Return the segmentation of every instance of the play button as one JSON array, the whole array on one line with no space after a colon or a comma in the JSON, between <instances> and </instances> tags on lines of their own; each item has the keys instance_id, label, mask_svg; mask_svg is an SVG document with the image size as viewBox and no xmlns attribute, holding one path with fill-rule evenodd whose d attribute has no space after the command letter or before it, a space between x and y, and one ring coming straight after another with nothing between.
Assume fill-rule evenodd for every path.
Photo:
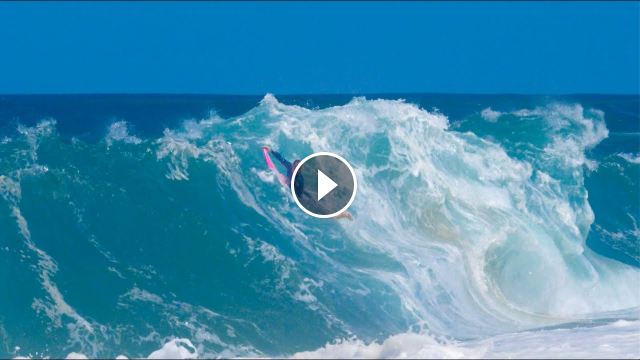
<instances>
[{"instance_id":1,"label":"play button","mask_svg":"<svg viewBox=\"0 0 640 360\"><path fill-rule=\"evenodd\" d=\"M332 190L338 186L337 184L328 177L320 170L318 168L318 198L317 200L319 201Z\"/></svg>"},{"instance_id":2,"label":"play button","mask_svg":"<svg viewBox=\"0 0 640 360\"><path fill-rule=\"evenodd\" d=\"M356 193L357 185L355 174L352 167L341 156L326 152L319 152L306 157L294 171L293 178L301 181L292 181L292 192L295 200L302 210L315 217L324 218L331 218L345 211L352 203ZM303 190L296 193L295 188L296 183L304 183Z\"/></svg>"}]
</instances>

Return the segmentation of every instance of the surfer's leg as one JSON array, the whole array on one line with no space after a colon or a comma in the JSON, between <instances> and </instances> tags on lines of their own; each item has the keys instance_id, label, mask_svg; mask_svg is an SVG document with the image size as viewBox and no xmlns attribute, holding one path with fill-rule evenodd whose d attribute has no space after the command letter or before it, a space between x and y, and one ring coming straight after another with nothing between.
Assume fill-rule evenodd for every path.
<instances>
[{"instance_id":1,"label":"surfer's leg","mask_svg":"<svg viewBox=\"0 0 640 360\"><path fill-rule=\"evenodd\" d=\"M335 219L347 218L348 219L351 221L355 220L354 219L352 215L347 211L344 211L335 217Z\"/></svg>"}]
</instances>

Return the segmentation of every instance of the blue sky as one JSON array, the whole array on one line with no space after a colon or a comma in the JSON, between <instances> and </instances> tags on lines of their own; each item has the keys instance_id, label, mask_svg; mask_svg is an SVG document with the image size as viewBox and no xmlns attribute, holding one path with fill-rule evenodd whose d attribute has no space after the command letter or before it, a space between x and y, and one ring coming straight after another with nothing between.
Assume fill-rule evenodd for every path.
<instances>
[{"instance_id":1,"label":"blue sky","mask_svg":"<svg viewBox=\"0 0 640 360\"><path fill-rule=\"evenodd\" d=\"M585 2L451 3L421 2L400 3L364 2L342 3L303 2L265 3L248 2L136 3L16 3L0 2L0 87L0 93L153 93L274 94L345 93L350 94L432 92L443 93L524 93L547 94L578 93L639 93L640 7L638 2L614 3Z\"/></svg>"}]
</instances>

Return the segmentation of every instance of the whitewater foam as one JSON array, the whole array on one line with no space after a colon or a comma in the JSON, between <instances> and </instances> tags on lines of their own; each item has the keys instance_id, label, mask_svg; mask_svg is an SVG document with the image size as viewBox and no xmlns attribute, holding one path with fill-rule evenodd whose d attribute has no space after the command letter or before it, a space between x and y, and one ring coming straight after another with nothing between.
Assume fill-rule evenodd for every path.
<instances>
[{"instance_id":1,"label":"whitewater foam","mask_svg":"<svg viewBox=\"0 0 640 360\"><path fill-rule=\"evenodd\" d=\"M452 359L475 358L565 358L569 359L600 358L627 358L632 359L640 357L640 322L619 320L612 323L595 326L587 324L579 325L569 328L545 329L502 335L475 340L459 341L434 336L424 332L410 332L393 335L381 342L366 343L356 338L342 339L313 351L298 352L290 356L291 359L401 359L405 358L424 359L441 358ZM162 348L151 353L147 359L192 359L200 357L196 347L189 339L175 338L165 343ZM87 359L85 355L71 352L66 359ZM115 359L127 359L121 355ZM28 359L21 356L14 359Z\"/></svg>"},{"instance_id":2,"label":"whitewater foam","mask_svg":"<svg viewBox=\"0 0 640 360\"><path fill-rule=\"evenodd\" d=\"M148 359L194 359L198 357L198 352L194 345L187 339L174 339L167 343L159 350L155 351L148 356Z\"/></svg>"},{"instance_id":3,"label":"whitewater foam","mask_svg":"<svg viewBox=\"0 0 640 360\"><path fill-rule=\"evenodd\" d=\"M114 142L121 141L128 144L139 144L143 141L135 136L129 134L131 125L124 121L117 121L119 122L112 123L109 127L107 135L105 136L105 140L108 146L112 146Z\"/></svg>"},{"instance_id":4,"label":"whitewater foam","mask_svg":"<svg viewBox=\"0 0 640 360\"><path fill-rule=\"evenodd\" d=\"M501 115L504 115L501 112L492 110L490 106L489 108L482 110L481 115L484 119L490 122L496 122Z\"/></svg>"},{"instance_id":5,"label":"whitewater foam","mask_svg":"<svg viewBox=\"0 0 640 360\"><path fill-rule=\"evenodd\" d=\"M635 164L640 164L640 154L632 155L634 154L622 153L618 153L617 155L625 160L630 163Z\"/></svg>"},{"instance_id":6,"label":"whitewater foam","mask_svg":"<svg viewBox=\"0 0 640 360\"><path fill-rule=\"evenodd\" d=\"M453 341L445 339L438 339L428 334L406 333L392 336L380 343L374 342L367 344L359 340L343 340L314 351L296 353L291 357L295 359L342 359L346 358L369 359L389 359L410 358L419 359L442 358L452 359L469 358L562 358L573 359L596 358L638 358L640 354L640 321L629 322L621 320L612 324L595 327L588 326L565 329L542 330L497 336L485 339L469 341Z\"/></svg>"}]
</instances>

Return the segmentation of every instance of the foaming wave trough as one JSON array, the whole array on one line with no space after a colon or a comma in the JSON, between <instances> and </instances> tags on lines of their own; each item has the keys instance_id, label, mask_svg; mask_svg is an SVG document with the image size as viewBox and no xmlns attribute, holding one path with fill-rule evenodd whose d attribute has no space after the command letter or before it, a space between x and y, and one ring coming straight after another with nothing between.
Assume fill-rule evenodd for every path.
<instances>
[{"instance_id":1,"label":"foaming wave trough","mask_svg":"<svg viewBox=\"0 0 640 360\"><path fill-rule=\"evenodd\" d=\"M300 352L292 355L291 359L389 359L418 358L422 359L437 358L451 359L472 358L559 358L575 359L596 358L637 358L640 339L640 322L620 320L610 324L594 327L587 326L568 329L543 330L501 335L474 341L462 342L436 338L427 334L409 333L394 335L380 343L374 342L367 344L359 340L343 340L313 351ZM165 344L162 348L151 353L147 359L196 359L199 355L195 346L187 339L173 339ZM84 355L71 352L65 359L87 359ZM122 354L115 359L127 359Z\"/></svg>"}]
</instances>

